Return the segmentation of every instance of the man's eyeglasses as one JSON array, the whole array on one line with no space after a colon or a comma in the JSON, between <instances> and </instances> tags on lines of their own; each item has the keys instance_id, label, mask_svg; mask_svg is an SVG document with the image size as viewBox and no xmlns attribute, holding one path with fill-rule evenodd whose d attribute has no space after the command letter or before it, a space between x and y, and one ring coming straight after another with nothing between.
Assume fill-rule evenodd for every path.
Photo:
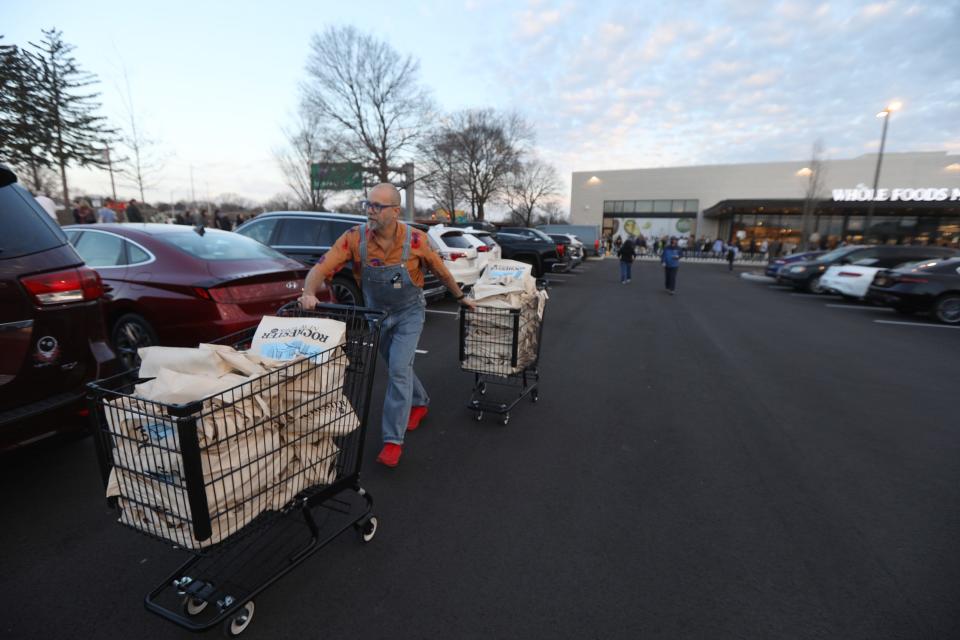
<instances>
[{"instance_id":1,"label":"man's eyeglasses","mask_svg":"<svg viewBox=\"0 0 960 640\"><path fill-rule=\"evenodd\" d=\"M362 201L361 204L364 210L371 210L378 214L382 212L384 209L388 209L400 206L396 204L383 204L375 202L369 201Z\"/></svg>"}]
</instances>

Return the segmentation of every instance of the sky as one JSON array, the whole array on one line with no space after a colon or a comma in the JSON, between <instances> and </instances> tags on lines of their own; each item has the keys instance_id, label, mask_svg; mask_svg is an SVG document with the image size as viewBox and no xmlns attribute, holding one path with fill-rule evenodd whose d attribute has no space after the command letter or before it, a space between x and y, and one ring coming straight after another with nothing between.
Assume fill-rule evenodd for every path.
<instances>
[{"instance_id":1,"label":"sky","mask_svg":"<svg viewBox=\"0 0 960 640\"><path fill-rule=\"evenodd\" d=\"M659 2L454 0L447 2L344 2L316 1L232 2L0 0L0 31L6 43L23 45L40 39L42 28L60 29L82 68L99 76L103 115L123 126L128 95L141 130L156 143L152 151L165 159L148 201L207 199L233 193L259 202L287 191L273 153L284 146L283 127L291 124L297 108L311 36L332 25L354 25L419 60L421 81L443 111L488 107L523 114L536 132L535 152L559 170L568 200L570 172L616 169L806 159L815 140L822 140L827 158L848 158L877 151L882 123L874 115L894 99L904 104L890 121L887 151L960 150L960 0L861 2L685 1ZM108 173L77 169L69 172L71 186L90 194L109 194ZM135 196L130 184L119 184L120 197Z\"/></svg>"}]
</instances>

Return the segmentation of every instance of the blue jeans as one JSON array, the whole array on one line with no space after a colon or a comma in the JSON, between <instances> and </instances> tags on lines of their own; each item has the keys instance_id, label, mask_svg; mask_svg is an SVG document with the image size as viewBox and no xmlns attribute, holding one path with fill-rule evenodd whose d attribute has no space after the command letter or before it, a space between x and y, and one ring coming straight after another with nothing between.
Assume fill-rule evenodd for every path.
<instances>
[{"instance_id":1,"label":"blue jeans","mask_svg":"<svg viewBox=\"0 0 960 640\"><path fill-rule=\"evenodd\" d=\"M388 381L382 416L382 437L384 443L403 444L404 437L412 405L423 406L429 405L430 400L422 384L414 372L413 365L416 351L425 318L425 311L422 305L417 304L397 312L391 312L382 323L379 350L388 368Z\"/></svg>"},{"instance_id":2,"label":"blue jeans","mask_svg":"<svg viewBox=\"0 0 960 640\"><path fill-rule=\"evenodd\" d=\"M621 283L631 278L631 270L632 264L629 262L620 261L620 277Z\"/></svg>"}]
</instances>

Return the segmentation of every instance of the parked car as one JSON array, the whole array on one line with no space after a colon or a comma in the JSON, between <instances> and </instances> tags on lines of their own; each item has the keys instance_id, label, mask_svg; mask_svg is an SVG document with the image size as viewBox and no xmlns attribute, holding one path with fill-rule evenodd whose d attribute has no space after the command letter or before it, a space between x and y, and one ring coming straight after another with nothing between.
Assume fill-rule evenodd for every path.
<instances>
[{"instance_id":1,"label":"parked car","mask_svg":"<svg viewBox=\"0 0 960 640\"><path fill-rule=\"evenodd\" d=\"M899 312L907 314L922 311L931 311L935 318L941 322L952 325L960 325L960 258L955 257L925 261L906 267L878 272L868 290L866 300L891 307Z\"/></svg>"},{"instance_id":2,"label":"parked car","mask_svg":"<svg viewBox=\"0 0 960 640\"><path fill-rule=\"evenodd\" d=\"M459 228L466 228L481 229L492 233L496 233L498 229L496 225L488 221L480 220L464 222L454 222L447 225L448 226Z\"/></svg>"},{"instance_id":3,"label":"parked car","mask_svg":"<svg viewBox=\"0 0 960 640\"><path fill-rule=\"evenodd\" d=\"M447 268L460 287L472 287L479 278L481 269L478 259L479 252L474 244L466 237L463 229L437 225L429 227L428 234L434 248L442 257Z\"/></svg>"},{"instance_id":4,"label":"parked car","mask_svg":"<svg viewBox=\"0 0 960 640\"><path fill-rule=\"evenodd\" d=\"M887 268L901 268L916 263L945 258L959 255L956 250L947 248L928 246L917 246L915 251L908 251L899 256L892 257L888 262L903 259L901 264L884 264L884 258L879 256L866 257L853 261L849 264L833 265L826 270L821 278L820 285L824 290L839 294L845 297L859 299L865 296L876 274Z\"/></svg>"},{"instance_id":5,"label":"parked car","mask_svg":"<svg viewBox=\"0 0 960 640\"><path fill-rule=\"evenodd\" d=\"M502 257L502 251L500 247L494 239L493 235L488 231L471 227L462 228L464 232L464 236L478 250L478 264L481 274L489 262L494 261L499 261Z\"/></svg>"},{"instance_id":6,"label":"parked car","mask_svg":"<svg viewBox=\"0 0 960 640\"><path fill-rule=\"evenodd\" d=\"M600 228L596 225L549 224L536 227L540 230L550 234L555 233L560 233L574 235L583 245L586 257L587 255L598 256L598 252L600 241Z\"/></svg>"},{"instance_id":7,"label":"parked car","mask_svg":"<svg viewBox=\"0 0 960 640\"><path fill-rule=\"evenodd\" d=\"M569 257L570 263L570 270L579 265L584 259L584 253L582 244L572 236L567 234L562 234L550 233L547 235L559 245L564 247L563 252Z\"/></svg>"},{"instance_id":8,"label":"parked car","mask_svg":"<svg viewBox=\"0 0 960 640\"><path fill-rule=\"evenodd\" d=\"M299 298L307 270L303 265L247 237L230 232L212 229L199 230L185 225L149 224L128 224L69 225L63 229L81 257L101 275L105 289L105 317L111 341L125 367L133 367L138 363L137 348L151 345L194 346L257 324L263 315L273 314L280 306Z\"/></svg>"},{"instance_id":9,"label":"parked car","mask_svg":"<svg viewBox=\"0 0 960 640\"><path fill-rule=\"evenodd\" d=\"M261 214L237 228L234 232L254 239L308 266L313 266L329 249L333 242L349 229L367 221L366 216L323 212L299 212L279 211ZM362 304L361 288L349 269L344 269L332 276L331 287L336 302L349 305ZM424 278L424 295L428 301L444 297L446 289L435 275L425 271ZM413 224L415 228L427 232L428 226Z\"/></svg>"},{"instance_id":10,"label":"parked car","mask_svg":"<svg viewBox=\"0 0 960 640\"><path fill-rule=\"evenodd\" d=\"M97 272L85 265L60 228L28 192L16 183L16 175L9 169L0 164L0 226L4 231L0 241L0 451L15 447L64 431L83 428L81 420L45 419L51 412L82 413L86 382L115 373L116 358L109 345L103 319L103 285Z\"/></svg>"},{"instance_id":11,"label":"parked car","mask_svg":"<svg viewBox=\"0 0 960 640\"><path fill-rule=\"evenodd\" d=\"M525 229L535 234L516 234L505 231L500 231L495 235L495 239L501 248L503 258L527 263L532 265L532 273L536 278L552 272L564 272L569 270L570 265L569 258L564 255L562 245L558 245L546 234L538 230Z\"/></svg>"},{"instance_id":12,"label":"parked car","mask_svg":"<svg viewBox=\"0 0 960 640\"><path fill-rule=\"evenodd\" d=\"M874 260L873 265L886 268L905 263L917 261L930 254L930 250L938 249L947 252L951 250L939 248L932 248L916 245L851 245L830 251L810 261L801 261L782 268L779 273L779 279L791 284L797 289L803 289L813 293L821 293L825 291L820 280L828 268L833 265L847 265L869 259ZM945 253L938 255L950 255Z\"/></svg>"},{"instance_id":13,"label":"parked car","mask_svg":"<svg viewBox=\"0 0 960 640\"><path fill-rule=\"evenodd\" d=\"M796 253L785 256L774 257L769 260L765 270L765 275L774 278L778 278L780 270L786 265L804 261L810 261L823 254L827 251L809 251L807 252Z\"/></svg>"}]
</instances>

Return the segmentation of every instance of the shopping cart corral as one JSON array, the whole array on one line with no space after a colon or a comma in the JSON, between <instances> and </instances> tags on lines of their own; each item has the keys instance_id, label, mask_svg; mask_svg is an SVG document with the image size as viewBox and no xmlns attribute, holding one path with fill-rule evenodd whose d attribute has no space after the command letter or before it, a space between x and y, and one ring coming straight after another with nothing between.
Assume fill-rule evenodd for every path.
<instances>
[{"instance_id":1,"label":"shopping cart corral","mask_svg":"<svg viewBox=\"0 0 960 640\"><path fill-rule=\"evenodd\" d=\"M460 316L459 353L461 369L474 374L474 383L468 408L474 411L476 420L481 421L485 412L498 415L502 424L506 425L510 419L510 413L520 401L529 396L533 403L539 402L539 360L544 313L543 300L536 296L532 296L519 308L504 308L479 306L475 309L462 308Z\"/></svg>"},{"instance_id":2,"label":"shopping cart corral","mask_svg":"<svg viewBox=\"0 0 960 640\"><path fill-rule=\"evenodd\" d=\"M241 383L197 401L180 404L149 401L135 395L135 386L147 382L136 370L90 384L90 405L98 456L111 507L118 510L121 523L148 536L189 552L191 557L145 597L145 608L192 631L203 631L223 623L227 636L240 635L253 621L255 596L339 535L353 528L362 542L370 542L377 533L378 520L372 513L373 499L360 485L360 469L383 312L363 308L324 304L309 312L290 304L279 311L279 316L341 320L347 328L344 343L320 354L280 364L263 375L250 375ZM240 351L250 347L256 327L217 341Z\"/></svg>"}]
</instances>

